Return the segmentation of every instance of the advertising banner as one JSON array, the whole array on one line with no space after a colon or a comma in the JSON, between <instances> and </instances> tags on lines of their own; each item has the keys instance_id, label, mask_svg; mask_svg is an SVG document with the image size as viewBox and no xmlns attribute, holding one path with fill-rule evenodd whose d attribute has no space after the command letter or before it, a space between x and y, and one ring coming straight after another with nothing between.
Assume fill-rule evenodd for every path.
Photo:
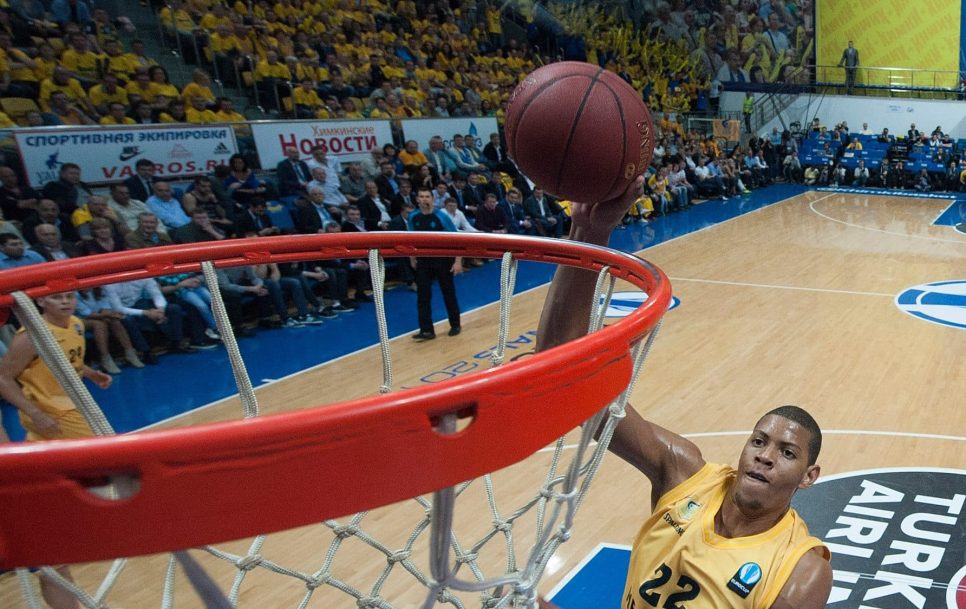
<instances>
[{"instance_id":1,"label":"advertising banner","mask_svg":"<svg viewBox=\"0 0 966 609\"><path fill-rule=\"evenodd\" d=\"M438 135L443 139L447 149L451 147L453 134L472 135L476 138L476 146L479 151L487 144L491 133L498 133L497 119L493 117L458 117L456 118L428 119L406 119L401 121L404 139L418 141L420 151L428 148L429 140L434 136Z\"/></svg>"},{"instance_id":2,"label":"advertising banner","mask_svg":"<svg viewBox=\"0 0 966 609\"><path fill-rule=\"evenodd\" d=\"M58 179L60 168L64 163L74 163L81 167L81 179L87 183L94 184L119 181L133 175L136 162L147 158L156 164L158 177L183 177L207 173L219 164L226 164L230 156L238 151L234 133L229 125L173 125L167 126L139 125L123 127L93 127L14 130L14 137L20 152L29 184L37 188Z\"/></svg>"},{"instance_id":3,"label":"advertising banner","mask_svg":"<svg viewBox=\"0 0 966 609\"><path fill-rule=\"evenodd\" d=\"M284 157L284 148L293 145L297 145L303 159L309 157L313 147L320 145L324 146L329 154L343 163L363 160L369 157L370 150L375 147L393 143L390 121L377 119L361 121L313 120L272 122L256 122L251 124L252 132L262 169L273 169Z\"/></svg>"}]
</instances>

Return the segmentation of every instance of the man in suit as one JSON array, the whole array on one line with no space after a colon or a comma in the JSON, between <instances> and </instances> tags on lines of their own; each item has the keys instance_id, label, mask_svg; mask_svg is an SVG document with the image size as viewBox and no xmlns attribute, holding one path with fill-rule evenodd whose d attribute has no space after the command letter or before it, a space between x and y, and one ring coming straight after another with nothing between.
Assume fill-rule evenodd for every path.
<instances>
[{"instance_id":1,"label":"man in suit","mask_svg":"<svg viewBox=\"0 0 966 609\"><path fill-rule=\"evenodd\" d=\"M859 52L854 46L852 40L849 39L847 48L845 49L838 65L845 68L847 94L851 95L855 84L857 69L859 65Z\"/></svg>"},{"instance_id":2,"label":"man in suit","mask_svg":"<svg viewBox=\"0 0 966 609\"><path fill-rule=\"evenodd\" d=\"M489 138L489 142L484 147L482 152L484 159L481 161L492 171L503 171L515 176L517 172L516 168L512 161L507 157L505 148L502 144L498 133L492 133Z\"/></svg>"},{"instance_id":3,"label":"man in suit","mask_svg":"<svg viewBox=\"0 0 966 609\"><path fill-rule=\"evenodd\" d=\"M563 210L554 200L546 196L542 188L535 186L533 194L524 201L523 205L526 215L530 218L538 233L542 236L550 236L556 238L561 238L563 231Z\"/></svg>"},{"instance_id":4,"label":"man in suit","mask_svg":"<svg viewBox=\"0 0 966 609\"><path fill-rule=\"evenodd\" d=\"M450 181L452 174L457 168L457 163L455 158L450 152L446 150L441 136L434 136L430 139L429 146L424 152L424 154L428 160L431 167L435 172L439 179Z\"/></svg>"},{"instance_id":5,"label":"man in suit","mask_svg":"<svg viewBox=\"0 0 966 609\"><path fill-rule=\"evenodd\" d=\"M300 155L297 146L287 146L284 151L286 158L278 163L276 167L276 178L280 197L295 196L306 192L306 186L312 179L308 165L300 159Z\"/></svg>"},{"instance_id":6,"label":"man in suit","mask_svg":"<svg viewBox=\"0 0 966 609\"><path fill-rule=\"evenodd\" d=\"M498 201L501 205L505 203L507 198L507 190L502 181L502 175L498 172L493 172L483 188L484 194L491 193L496 195Z\"/></svg>"},{"instance_id":7,"label":"man in suit","mask_svg":"<svg viewBox=\"0 0 966 609\"><path fill-rule=\"evenodd\" d=\"M474 217L481 202L476 193L475 189L468 185L466 176L458 172L453 175L454 183L449 189L451 197L457 201L458 207L469 219Z\"/></svg>"},{"instance_id":8,"label":"man in suit","mask_svg":"<svg viewBox=\"0 0 966 609\"><path fill-rule=\"evenodd\" d=\"M405 178L399 178L399 193L397 194L397 198L395 202L399 205L410 204L415 208L417 207L416 195L412 187L412 182Z\"/></svg>"},{"instance_id":9,"label":"man in suit","mask_svg":"<svg viewBox=\"0 0 966 609\"><path fill-rule=\"evenodd\" d=\"M281 234L280 228L274 226L273 222L267 208L267 204L263 196L254 196L250 202L246 210L235 217L235 224L238 235L245 236L267 236Z\"/></svg>"},{"instance_id":10,"label":"man in suit","mask_svg":"<svg viewBox=\"0 0 966 609\"><path fill-rule=\"evenodd\" d=\"M38 224L34 229L34 233L38 242L32 248L38 253L47 261L52 261L78 257L84 254L74 244L62 241L60 230L55 226L51 224Z\"/></svg>"},{"instance_id":11,"label":"man in suit","mask_svg":"<svg viewBox=\"0 0 966 609\"><path fill-rule=\"evenodd\" d=\"M534 224L528 216L523 206L523 199L522 192L515 187L508 189L505 201L501 204L508 218L508 226L510 234L531 235L537 234Z\"/></svg>"},{"instance_id":12,"label":"man in suit","mask_svg":"<svg viewBox=\"0 0 966 609\"><path fill-rule=\"evenodd\" d=\"M386 199L393 197L399 192L399 181L392 163L388 161L383 161L380 165L380 174L375 180L380 196Z\"/></svg>"},{"instance_id":13,"label":"man in suit","mask_svg":"<svg viewBox=\"0 0 966 609\"><path fill-rule=\"evenodd\" d=\"M62 212L55 201L48 199L40 199L36 212L24 221L22 229L23 235L32 246L38 243L34 228L41 224L51 224L58 228L63 241L73 243L79 240L80 238L68 215Z\"/></svg>"},{"instance_id":14,"label":"man in suit","mask_svg":"<svg viewBox=\"0 0 966 609\"><path fill-rule=\"evenodd\" d=\"M349 205L346 209L346 220L341 224L342 232L350 233L355 232L368 232L365 221L363 219L360 209L355 205Z\"/></svg>"},{"instance_id":15,"label":"man in suit","mask_svg":"<svg viewBox=\"0 0 966 609\"><path fill-rule=\"evenodd\" d=\"M128 187L129 193L132 199L139 201L146 202L153 194L153 186L156 169L154 162L142 158L137 161L135 165L135 174L126 179L123 183Z\"/></svg>"},{"instance_id":16,"label":"man in suit","mask_svg":"<svg viewBox=\"0 0 966 609\"><path fill-rule=\"evenodd\" d=\"M324 233L324 227L327 222L341 223L342 215L336 216L333 212L333 208L326 205L324 189L318 186L309 188L309 198L302 197L296 198L296 209L294 215L294 223L297 232L301 234L309 234Z\"/></svg>"},{"instance_id":17,"label":"man in suit","mask_svg":"<svg viewBox=\"0 0 966 609\"><path fill-rule=\"evenodd\" d=\"M366 182L366 195L358 199L355 205L361 214L366 231L384 230L388 228L392 216L398 213L402 203L397 197L391 201L383 199L374 180L370 180ZM347 215L352 210L351 204L347 209Z\"/></svg>"}]
</instances>

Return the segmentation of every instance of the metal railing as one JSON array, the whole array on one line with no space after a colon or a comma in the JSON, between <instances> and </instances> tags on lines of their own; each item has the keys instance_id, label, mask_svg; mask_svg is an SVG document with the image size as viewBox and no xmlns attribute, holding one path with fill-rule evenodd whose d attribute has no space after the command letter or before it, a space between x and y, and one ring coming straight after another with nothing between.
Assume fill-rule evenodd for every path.
<instances>
[{"instance_id":1,"label":"metal railing","mask_svg":"<svg viewBox=\"0 0 966 609\"><path fill-rule=\"evenodd\" d=\"M941 70L928 70L908 68L888 67L858 66L856 70L853 92L867 95L926 94L959 95L963 76L959 71ZM814 72L814 82L816 86L846 89L846 68L835 65L816 65L810 67Z\"/></svg>"}]
</instances>

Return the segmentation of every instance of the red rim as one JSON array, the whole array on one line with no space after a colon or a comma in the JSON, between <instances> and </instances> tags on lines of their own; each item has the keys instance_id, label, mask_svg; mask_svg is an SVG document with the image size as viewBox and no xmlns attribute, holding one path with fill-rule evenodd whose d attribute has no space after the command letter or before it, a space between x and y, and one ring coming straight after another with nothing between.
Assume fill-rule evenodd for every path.
<instances>
[{"instance_id":1,"label":"red rim","mask_svg":"<svg viewBox=\"0 0 966 609\"><path fill-rule=\"evenodd\" d=\"M610 265L612 274L648 292L648 300L630 315L600 331L530 357L466 377L377 396L251 419L91 439L4 445L0 450L0 567L83 562L187 548L291 528L387 504L458 483L518 462L580 424L618 395L629 384L632 367L630 346L654 327L668 307L672 293L666 275L650 263L614 250L572 242L507 236L418 233L371 233L264 238L166 247L50 263L0 273L0 306L12 302L8 292L23 288L33 297L123 280L197 270L202 260L214 260L217 267L308 259L364 257L370 249L378 249L386 256L440 256L499 257L509 250L517 259L543 261L596 270ZM138 494L116 502L93 496L83 486L112 474L138 474L141 484ZM444 437L433 430L433 419L449 412L474 417L471 424L456 434Z\"/></svg>"}]
</instances>

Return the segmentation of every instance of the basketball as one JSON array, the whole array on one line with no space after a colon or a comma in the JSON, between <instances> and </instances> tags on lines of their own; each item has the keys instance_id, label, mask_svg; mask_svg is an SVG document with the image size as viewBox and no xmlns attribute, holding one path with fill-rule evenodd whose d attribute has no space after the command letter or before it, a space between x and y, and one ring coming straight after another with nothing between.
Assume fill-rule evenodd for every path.
<instances>
[{"instance_id":1,"label":"basketball","mask_svg":"<svg viewBox=\"0 0 966 609\"><path fill-rule=\"evenodd\" d=\"M654 144L652 118L639 93L617 75L595 65L578 62L560 62L541 67L526 76L509 97L505 125L507 151L522 173L543 189L559 198L589 203L608 200L620 195L636 177L642 174L651 160Z\"/></svg>"}]
</instances>

